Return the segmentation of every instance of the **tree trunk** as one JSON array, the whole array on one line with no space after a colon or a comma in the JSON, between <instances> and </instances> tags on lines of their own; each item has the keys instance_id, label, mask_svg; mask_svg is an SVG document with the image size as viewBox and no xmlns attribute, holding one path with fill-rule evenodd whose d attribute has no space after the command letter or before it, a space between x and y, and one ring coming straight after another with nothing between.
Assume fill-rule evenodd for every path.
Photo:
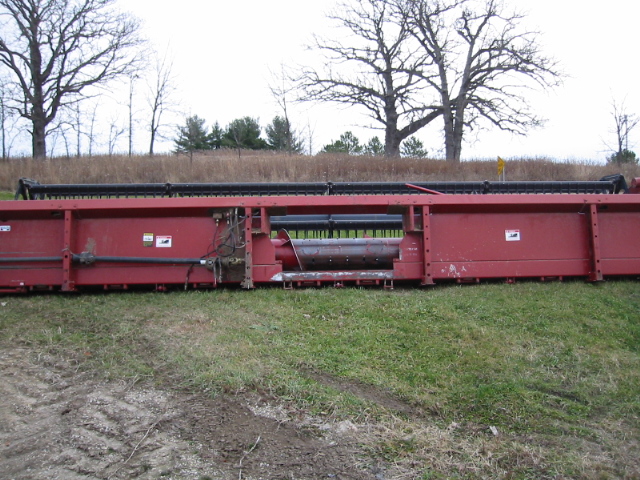
<instances>
[{"instance_id":1,"label":"tree trunk","mask_svg":"<svg viewBox=\"0 0 640 480\"><path fill-rule=\"evenodd\" d=\"M459 157L457 160L455 154L456 150L455 145L455 132L454 119L450 108L445 108L445 111L443 115L444 125L445 153L445 159L447 162L455 164L459 162Z\"/></svg>"},{"instance_id":2,"label":"tree trunk","mask_svg":"<svg viewBox=\"0 0 640 480\"><path fill-rule=\"evenodd\" d=\"M154 155L154 147L156 132L155 121L152 121L151 128L150 142L149 149L149 155L152 156Z\"/></svg>"},{"instance_id":3,"label":"tree trunk","mask_svg":"<svg viewBox=\"0 0 640 480\"><path fill-rule=\"evenodd\" d=\"M384 153L385 157L390 158L395 158L400 157L400 145L403 139L404 139L399 131L387 128L385 132L385 148Z\"/></svg>"},{"instance_id":4,"label":"tree trunk","mask_svg":"<svg viewBox=\"0 0 640 480\"><path fill-rule=\"evenodd\" d=\"M44 120L35 117L32 121L32 150L34 159L46 159L46 124Z\"/></svg>"},{"instance_id":5,"label":"tree trunk","mask_svg":"<svg viewBox=\"0 0 640 480\"><path fill-rule=\"evenodd\" d=\"M42 80L42 56L38 46L35 42L30 44L30 72L33 83L33 97L31 101L31 110L30 115L24 115L32 121L32 154L34 159L46 159L47 152L46 147L46 128L48 124L45 107L44 92L43 93L44 83Z\"/></svg>"},{"instance_id":6,"label":"tree trunk","mask_svg":"<svg viewBox=\"0 0 640 480\"><path fill-rule=\"evenodd\" d=\"M6 113L4 99L4 91L1 91L0 93L2 96L0 99L0 122L1 130L0 132L2 136L2 160L6 160L7 156L6 147Z\"/></svg>"},{"instance_id":7,"label":"tree trunk","mask_svg":"<svg viewBox=\"0 0 640 480\"><path fill-rule=\"evenodd\" d=\"M463 134L463 129L464 123L459 115L455 115L451 108L445 108L445 111L443 115L444 121L445 153L447 162L454 164L459 164L461 159L461 154Z\"/></svg>"},{"instance_id":8,"label":"tree trunk","mask_svg":"<svg viewBox=\"0 0 640 480\"><path fill-rule=\"evenodd\" d=\"M449 132L445 130L446 159L446 161L452 164L459 164L461 160L461 154L462 132L458 131L458 129L453 129L453 132Z\"/></svg>"},{"instance_id":9,"label":"tree trunk","mask_svg":"<svg viewBox=\"0 0 640 480\"><path fill-rule=\"evenodd\" d=\"M445 125L445 147L446 161L453 164L459 164L461 159L462 136L462 132L460 128L456 128L452 126Z\"/></svg>"},{"instance_id":10,"label":"tree trunk","mask_svg":"<svg viewBox=\"0 0 640 480\"><path fill-rule=\"evenodd\" d=\"M388 158L396 158L400 157L400 144L404 138L398 128L398 120L399 116L396 110L395 100L392 96L388 96L385 102L385 146L384 155ZM388 90L391 88L391 81L389 80Z\"/></svg>"},{"instance_id":11,"label":"tree trunk","mask_svg":"<svg viewBox=\"0 0 640 480\"><path fill-rule=\"evenodd\" d=\"M154 102L152 110L152 114L150 126L150 136L149 151L149 155L154 156L154 149L157 131L158 131L159 115L158 111L159 107L157 101L157 96Z\"/></svg>"},{"instance_id":12,"label":"tree trunk","mask_svg":"<svg viewBox=\"0 0 640 480\"><path fill-rule=\"evenodd\" d=\"M134 80L137 76L131 76L130 79L129 106L128 104L129 116L129 123L128 156L132 158L133 150L133 109L134 87Z\"/></svg>"}]
</instances>

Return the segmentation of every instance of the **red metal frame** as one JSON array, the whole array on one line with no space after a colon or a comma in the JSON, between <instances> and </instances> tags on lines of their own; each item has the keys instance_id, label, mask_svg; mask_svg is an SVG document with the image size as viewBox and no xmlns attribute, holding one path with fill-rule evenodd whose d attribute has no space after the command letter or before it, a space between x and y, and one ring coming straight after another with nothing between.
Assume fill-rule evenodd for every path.
<instances>
[{"instance_id":1,"label":"red metal frame","mask_svg":"<svg viewBox=\"0 0 640 480\"><path fill-rule=\"evenodd\" d=\"M261 284L279 283L286 286L354 283L392 286L395 281L427 285L445 281L474 282L484 279L551 278L582 277L595 282L611 276L640 276L640 195L400 195L376 196L245 197L27 201L5 201L0 204L0 292L14 292L45 289L68 291L97 286L107 289L149 285L161 290L173 285L191 288L209 288L226 284L252 288ZM404 213L403 232L392 268L328 269L318 270L288 269L286 256L295 255L283 241L274 241L269 220L270 215Z\"/></svg>"}]
</instances>

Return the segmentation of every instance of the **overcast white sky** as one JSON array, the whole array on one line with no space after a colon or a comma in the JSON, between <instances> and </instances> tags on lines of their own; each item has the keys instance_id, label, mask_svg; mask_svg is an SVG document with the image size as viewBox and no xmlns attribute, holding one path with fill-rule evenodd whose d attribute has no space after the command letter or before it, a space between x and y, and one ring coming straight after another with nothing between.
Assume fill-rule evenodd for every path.
<instances>
[{"instance_id":1,"label":"overcast white sky","mask_svg":"<svg viewBox=\"0 0 640 480\"><path fill-rule=\"evenodd\" d=\"M335 35L325 14L336 4L335 0L239 0L235 1L171 0L123 0L122 6L143 20L145 34L160 51L169 48L172 53L179 91L176 96L185 114L197 114L211 125L217 120L223 128L231 120L245 116L258 117L264 127L280 112L268 87L273 75L281 66L304 63L310 54L303 46L310 44L312 33ZM523 138L493 131L480 133L463 147L463 158L534 157L603 161L607 154L607 145L614 145L612 110L612 100L625 101L627 113L640 115L640 68L638 56L638 20L640 16L640 3L623 0L611 0L597 5L575 0L505 0L529 14L524 25L541 32L546 53L560 61L562 70L568 75L563 85L553 91L531 95L530 101L538 113L549 120L545 126ZM356 107L346 109L331 105L315 107L300 105L290 115L295 126L300 129L309 125L314 129L314 151L336 139L346 130L352 130L363 143L380 132L360 128L371 123ZM432 154L441 151L441 121L436 121L417 135ZM635 149L640 148L640 126L632 137ZM168 151L173 146L169 142L160 148Z\"/></svg>"}]
</instances>

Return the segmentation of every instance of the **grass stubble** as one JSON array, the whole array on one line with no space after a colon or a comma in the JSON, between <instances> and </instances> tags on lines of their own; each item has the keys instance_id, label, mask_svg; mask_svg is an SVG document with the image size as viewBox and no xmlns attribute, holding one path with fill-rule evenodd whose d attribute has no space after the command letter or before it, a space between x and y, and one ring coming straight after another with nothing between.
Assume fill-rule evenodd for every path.
<instances>
[{"instance_id":1,"label":"grass stubble","mask_svg":"<svg viewBox=\"0 0 640 480\"><path fill-rule=\"evenodd\" d=\"M445 286L428 289L400 288L392 292L358 288L285 291L277 288L194 292L13 296L4 298L0 310L2 342L82 358L81 368L98 372L108 378L151 382L209 394L259 392L330 422L348 419L358 426L363 447L371 457L387 462L389 478L637 478L640 474L640 315L640 289L634 281L613 281L598 285L580 282L497 284L470 286ZM411 413L393 411L371 399L334 385L365 384L410 406ZM319 372L336 380L335 384L324 384L309 372Z\"/></svg>"}]
</instances>

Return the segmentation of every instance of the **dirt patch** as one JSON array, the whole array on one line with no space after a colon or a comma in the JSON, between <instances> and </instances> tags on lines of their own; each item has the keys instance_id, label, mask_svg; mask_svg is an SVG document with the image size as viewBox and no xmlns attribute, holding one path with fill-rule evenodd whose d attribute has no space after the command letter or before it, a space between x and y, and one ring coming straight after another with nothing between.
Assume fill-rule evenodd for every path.
<instances>
[{"instance_id":1,"label":"dirt patch","mask_svg":"<svg viewBox=\"0 0 640 480\"><path fill-rule=\"evenodd\" d=\"M355 381L343 379L321 372L305 369L304 373L317 382L343 392L349 393L359 398L381 406L393 412L399 413L411 418L420 418L425 415L421 410L396 396L381 388Z\"/></svg>"},{"instance_id":2,"label":"dirt patch","mask_svg":"<svg viewBox=\"0 0 640 480\"><path fill-rule=\"evenodd\" d=\"M370 464L360 447L359 427L349 422L330 422L315 419L252 395L208 397L164 390L122 382L105 382L80 369L75 361L19 348L4 348L0 355L0 478L13 479L41 478L56 479L207 479L273 479L277 478L334 479L382 479L381 471Z\"/></svg>"}]
</instances>

